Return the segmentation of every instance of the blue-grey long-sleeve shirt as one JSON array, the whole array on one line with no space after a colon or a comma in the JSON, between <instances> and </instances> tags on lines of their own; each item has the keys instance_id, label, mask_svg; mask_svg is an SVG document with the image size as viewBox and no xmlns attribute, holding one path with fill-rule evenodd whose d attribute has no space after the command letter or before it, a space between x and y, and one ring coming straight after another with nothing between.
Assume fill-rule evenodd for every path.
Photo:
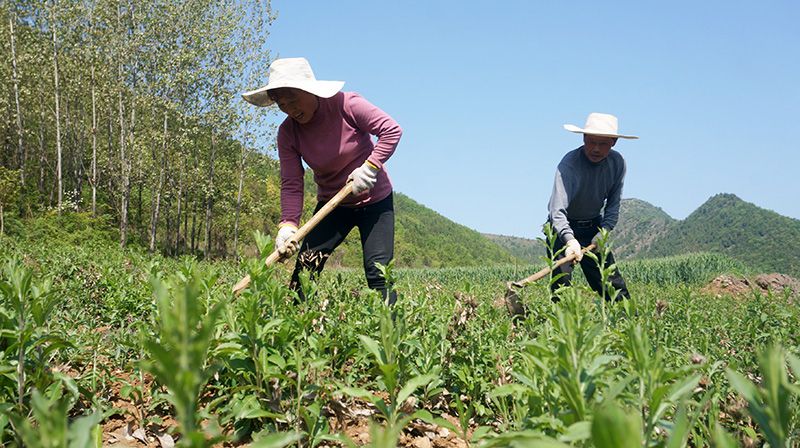
<instances>
[{"instance_id":1,"label":"blue-grey long-sleeve shirt","mask_svg":"<svg viewBox=\"0 0 800 448\"><path fill-rule=\"evenodd\" d=\"M617 225L621 197L626 169L625 162L621 154L612 149L604 160L595 164L585 157L582 146L567 153L558 165L551 197L548 205L549 219L558 235L565 242L574 239L574 233L567 220L587 220L597 217L603 212L601 227L611 230Z\"/></svg>"}]
</instances>

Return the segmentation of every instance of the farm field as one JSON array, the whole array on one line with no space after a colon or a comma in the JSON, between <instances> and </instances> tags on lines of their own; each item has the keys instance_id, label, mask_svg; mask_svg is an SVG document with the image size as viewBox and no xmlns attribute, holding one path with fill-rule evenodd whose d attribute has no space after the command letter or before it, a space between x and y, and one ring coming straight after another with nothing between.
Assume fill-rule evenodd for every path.
<instances>
[{"instance_id":1,"label":"farm field","mask_svg":"<svg viewBox=\"0 0 800 448\"><path fill-rule=\"evenodd\" d=\"M751 276L746 267L723 256L703 254L621 263L634 298L617 304L601 301L579 277L557 305L550 302L545 279L520 292L531 313L524 322L512 323L503 304L505 282L527 276L542 266L497 266L439 269L387 269L401 298L390 310L366 287L359 271L327 269L318 283L305 284L306 302L295 303L287 285L288 267L263 268L261 258L238 263L165 258L133 248L119 249L117 242L90 228L71 228L67 220L53 227L39 226L23 238L0 238L0 326L0 428L3 444L33 446L239 446L411 446L415 447L514 446L796 446L800 432L798 417L798 301L789 290L731 295L702 288L718 275ZM236 298L229 288L248 271L254 279L250 289ZM271 250L269 237L256 240L265 255Z\"/></svg>"}]
</instances>

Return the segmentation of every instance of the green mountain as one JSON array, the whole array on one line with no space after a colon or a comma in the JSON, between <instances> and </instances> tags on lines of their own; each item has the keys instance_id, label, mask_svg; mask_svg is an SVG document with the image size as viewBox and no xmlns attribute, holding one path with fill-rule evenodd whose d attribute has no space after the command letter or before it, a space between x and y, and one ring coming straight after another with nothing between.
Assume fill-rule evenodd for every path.
<instances>
[{"instance_id":1,"label":"green mountain","mask_svg":"<svg viewBox=\"0 0 800 448\"><path fill-rule=\"evenodd\" d=\"M712 197L684 220L675 222L646 249L637 254L636 258L654 257L704 251L722 253L744 262L751 268L771 272L778 272L794 275L800 275L800 220L793 219L744 201L732 194L719 194Z\"/></svg>"},{"instance_id":2,"label":"green mountain","mask_svg":"<svg viewBox=\"0 0 800 448\"><path fill-rule=\"evenodd\" d=\"M677 221L661 209L645 201L631 198L621 200L619 222L612 234L615 257L619 259L633 258L643 252L649 250L654 243L664 236Z\"/></svg>"},{"instance_id":3,"label":"green mountain","mask_svg":"<svg viewBox=\"0 0 800 448\"><path fill-rule=\"evenodd\" d=\"M484 233L483 236L490 240L504 249L517 258L527 263L539 263L542 257L545 253L544 244L537 240L512 236L500 235Z\"/></svg>"}]
</instances>

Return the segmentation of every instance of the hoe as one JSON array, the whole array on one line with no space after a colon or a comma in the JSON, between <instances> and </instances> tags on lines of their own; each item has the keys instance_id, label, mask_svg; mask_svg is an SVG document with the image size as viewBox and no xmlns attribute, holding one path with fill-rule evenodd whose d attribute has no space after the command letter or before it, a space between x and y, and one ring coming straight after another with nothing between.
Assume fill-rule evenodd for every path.
<instances>
[{"instance_id":1,"label":"hoe","mask_svg":"<svg viewBox=\"0 0 800 448\"><path fill-rule=\"evenodd\" d=\"M516 289L525 287L530 283L537 281L550 273L555 269L564 264L574 261L576 255L571 255L560 259L554 263L553 267L546 267L526 278L515 282L508 282L505 297L505 303L509 313L514 319L523 319L527 314L527 310L520 300L518 295ZM592 244L582 249L582 254L594 250L596 244Z\"/></svg>"},{"instance_id":2,"label":"hoe","mask_svg":"<svg viewBox=\"0 0 800 448\"><path fill-rule=\"evenodd\" d=\"M303 225L297 231L293 237L287 244L296 243L300 241L324 218L343 201L346 197L352 193L353 186L352 182L348 182L345 186ZM238 295L241 291L249 286L251 279L248 274L238 282L233 288L234 294ZM265 262L267 266L271 265L282 258L282 257L277 247L268 257Z\"/></svg>"}]
</instances>

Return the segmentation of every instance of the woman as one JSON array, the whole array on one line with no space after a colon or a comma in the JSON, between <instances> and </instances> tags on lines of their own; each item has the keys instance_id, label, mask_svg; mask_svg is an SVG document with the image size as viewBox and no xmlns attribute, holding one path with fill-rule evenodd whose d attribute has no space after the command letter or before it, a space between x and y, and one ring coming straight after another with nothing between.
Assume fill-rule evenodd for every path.
<instances>
[{"instance_id":1,"label":"woman","mask_svg":"<svg viewBox=\"0 0 800 448\"><path fill-rule=\"evenodd\" d=\"M387 298L387 287L375 263L387 264L393 257L394 243L394 216L392 186L384 165L393 153L402 135L401 127L387 114L356 93L340 92L345 82L316 80L308 61L303 58L276 59L270 66L268 85L242 95L245 100L255 105L264 107L274 103L288 116L280 125L277 138L281 181L281 218L275 244L282 255L289 257L299 248L293 238L298 228L303 206L304 176L303 161L312 169L317 187L317 211L349 181L353 181L353 193L316 226L306 237L300 247L290 286L302 294L299 288L299 272L309 269L314 277L321 272L327 259L356 225L359 229L364 257L365 275L370 288L380 291ZM388 298L390 305L397 300L393 291ZM371 135L377 136L377 142L373 143Z\"/></svg>"}]
</instances>

